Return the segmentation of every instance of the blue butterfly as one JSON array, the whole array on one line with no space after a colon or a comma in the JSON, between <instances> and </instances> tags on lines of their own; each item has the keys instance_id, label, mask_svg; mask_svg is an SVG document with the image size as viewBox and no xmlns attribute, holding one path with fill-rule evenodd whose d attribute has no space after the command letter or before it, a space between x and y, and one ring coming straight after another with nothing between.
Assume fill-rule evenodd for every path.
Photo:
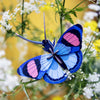
<instances>
[{"instance_id":1,"label":"blue butterfly","mask_svg":"<svg viewBox=\"0 0 100 100\"><path fill-rule=\"evenodd\" d=\"M80 67L82 62L82 53L80 49L81 49L82 45L82 34L83 30L81 25L79 24L77 24L71 27L66 31L64 33L60 38L55 46L55 39L53 43L49 40L46 39L46 32L43 33L45 33L45 40L44 40L41 42L40 42L29 40L23 37L18 34L15 34L19 37L23 39L36 44L40 44L44 47L44 51L48 52L49 54L40 55L30 59L22 64L18 69L17 71L19 75L24 76L35 79L39 80L43 77L45 81L52 84L56 84L64 82L67 78L69 73L73 73L77 71ZM44 30L45 32L45 24L44 26Z\"/></svg>"}]
</instances>

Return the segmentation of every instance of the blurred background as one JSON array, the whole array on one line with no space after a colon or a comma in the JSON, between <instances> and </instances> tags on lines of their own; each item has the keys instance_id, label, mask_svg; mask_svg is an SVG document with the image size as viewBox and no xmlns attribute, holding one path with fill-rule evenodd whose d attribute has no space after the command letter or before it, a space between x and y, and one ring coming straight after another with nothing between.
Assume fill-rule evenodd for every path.
<instances>
[{"instance_id":1,"label":"blurred background","mask_svg":"<svg viewBox=\"0 0 100 100\"><path fill-rule=\"evenodd\" d=\"M78 93L79 92L74 92L70 95L74 97L72 99L71 97L68 99L64 97L64 96L68 94L70 89L66 84L67 84L67 82L63 84L54 85L46 83L43 79L36 82L31 83L27 85L25 84L21 84L22 80L24 82L30 81L30 79L22 77L17 74L17 69L22 63L31 58L40 55L44 53L43 49L42 51L42 46L33 44L25 41L19 38L14 35L15 33L13 32L22 33L24 38L25 37L31 40L37 41L41 41L44 39L44 35L43 12L45 12L45 19L47 38L51 41L53 41L55 37L56 41L56 43L60 36L60 20L59 14L55 14L56 10L55 5L55 0L24 0L24 8L25 12L24 13L20 10L24 9L22 7L23 1L19 0L0 0L0 23L2 23L0 26L0 77L0 100L75 100L73 99L81 100L85 100L90 99L92 98L85 98L82 93L78 94ZM93 2L88 1L80 3L83 0L65 0L65 8L68 8L68 10L73 8L77 5L78 7L78 3L80 8L84 8L84 10L80 10L79 12L76 12L77 16L71 15L72 18L74 22L74 24L78 23L82 24L85 28L87 28L86 24L90 25L91 30L93 29L92 34L94 30L96 32L100 31L97 28L97 20L95 17L92 23L87 22L89 23L84 22L84 14L92 9L88 9L88 5L92 3L96 3L96 1L95 1L90 0ZM67 30L72 24L69 21L65 20L63 22L63 32ZM94 48L98 48L97 49L99 53L98 44L100 45L100 41L96 41L94 44ZM24 27L24 26L21 25L22 21L24 22L25 26L23 33L22 31L21 28ZM98 61L99 57L97 53L94 58ZM88 57L84 59L85 64L86 63L90 61L87 61ZM100 62L97 62L94 64L98 67L99 63ZM5 23L6 21L7 22L9 21L6 26L5 27ZM84 46L83 51L87 49ZM89 44L91 40L87 43L85 45ZM85 87L87 83L83 83L86 84L82 87ZM85 29L83 33L87 32ZM95 61L94 59L93 60L91 64ZM85 37L88 34L84 34ZM92 99L94 100L100 100L98 99ZM71 86L69 81L69 86ZM76 93L78 95L73 95ZM5 20L5 22L2 21L3 20ZM93 26L92 28L92 24L93 22ZM93 15L96 16L97 18L97 15ZM89 72L88 75L86 76L89 76ZM86 82L86 80L83 81ZM89 96L92 97L92 96L93 95ZM37 2L40 1L42 2ZM6 12L5 14L3 13Z\"/></svg>"}]
</instances>

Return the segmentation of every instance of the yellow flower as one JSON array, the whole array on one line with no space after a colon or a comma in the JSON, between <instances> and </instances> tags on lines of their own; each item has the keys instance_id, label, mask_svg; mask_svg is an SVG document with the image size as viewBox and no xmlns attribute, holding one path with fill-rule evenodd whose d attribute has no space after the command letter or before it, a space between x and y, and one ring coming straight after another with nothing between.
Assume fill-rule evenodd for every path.
<instances>
[{"instance_id":1,"label":"yellow flower","mask_svg":"<svg viewBox=\"0 0 100 100\"><path fill-rule=\"evenodd\" d=\"M100 39L98 40L97 40L93 43L94 47L93 48L97 51L96 58L100 59Z\"/></svg>"},{"instance_id":2,"label":"yellow flower","mask_svg":"<svg viewBox=\"0 0 100 100\"><path fill-rule=\"evenodd\" d=\"M63 100L63 98L59 96L55 96L51 99L54 100Z\"/></svg>"},{"instance_id":3,"label":"yellow flower","mask_svg":"<svg viewBox=\"0 0 100 100\"><path fill-rule=\"evenodd\" d=\"M49 29L51 30L46 30L46 35L47 39L52 40L54 39L55 35L53 31L54 30ZM44 38L44 29L42 29L43 33L41 33L40 37L42 41Z\"/></svg>"},{"instance_id":4,"label":"yellow flower","mask_svg":"<svg viewBox=\"0 0 100 100\"><path fill-rule=\"evenodd\" d=\"M94 47L97 52L100 52L100 39L98 40L97 40L93 43L94 45Z\"/></svg>"},{"instance_id":5,"label":"yellow flower","mask_svg":"<svg viewBox=\"0 0 100 100\"><path fill-rule=\"evenodd\" d=\"M84 28L90 27L91 30L94 31L98 32L97 26L97 22L95 21L91 21L89 22L85 22L84 24Z\"/></svg>"},{"instance_id":6,"label":"yellow flower","mask_svg":"<svg viewBox=\"0 0 100 100\"><path fill-rule=\"evenodd\" d=\"M45 5L40 7L40 11L44 12L50 10L51 8L51 3L49 2Z\"/></svg>"}]
</instances>

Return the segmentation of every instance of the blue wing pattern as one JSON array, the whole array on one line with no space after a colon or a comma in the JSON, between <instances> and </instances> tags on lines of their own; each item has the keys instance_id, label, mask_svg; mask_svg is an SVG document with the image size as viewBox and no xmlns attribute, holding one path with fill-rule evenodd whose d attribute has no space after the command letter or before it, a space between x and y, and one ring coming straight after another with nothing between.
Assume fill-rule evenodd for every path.
<instances>
[{"instance_id":1,"label":"blue wing pattern","mask_svg":"<svg viewBox=\"0 0 100 100\"><path fill-rule=\"evenodd\" d=\"M79 52L73 53L66 55L61 56L61 57L66 65L68 70L71 72L69 73L74 73L75 72L80 68L82 61L82 52L80 50Z\"/></svg>"},{"instance_id":2,"label":"blue wing pattern","mask_svg":"<svg viewBox=\"0 0 100 100\"><path fill-rule=\"evenodd\" d=\"M58 55L62 55L69 54L71 51L71 47L69 47L61 43L57 43L57 44L54 49L54 52L58 51L57 54Z\"/></svg>"},{"instance_id":3,"label":"blue wing pattern","mask_svg":"<svg viewBox=\"0 0 100 100\"><path fill-rule=\"evenodd\" d=\"M57 44L60 43L66 45L67 47L71 47L71 52L69 53L73 53L79 51L80 51L80 50L82 46L82 34L83 30L81 25L79 24L77 24L71 27L66 31L64 33L60 38L57 43Z\"/></svg>"},{"instance_id":4,"label":"blue wing pattern","mask_svg":"<svg viewBox=\"0 0 100 100\"><path fill-rule=\"evenodd\" d=\"M50 67L44 76L45 77L43 77L46 82L53 84L57 84L62 82L66 80L67 76L66 74L58 63L53 59L52 63Z\"/></svg>"},{"instance_id":5,"label":"blue wing pattern","mask_svg":"<svg viewBox=\"0 0 100 100\"><path fill-rule=\"evenodd\" d=\"M57 62L53 59L52 63L48 70L45 74L43 78L44 78L45 81L52 84L56 84L61 83L66 80L67 76L67 72L66 74L65 72ZM80 68L82 61L82 53L80 50L79 52L73 53L67 55L66 53L66 55L62 55L60 56L63 60L65 64L67 67L67 69L71 72L69 73L74 73L75 72Z\"/></svg>"},{"instance_id":6,"label":"blue wing pattern","mask_svg":"<svg viewBox=\"0 0 100 100\"><path fill-rule=\"evenodd\" d=\"M22 64L17 70L17 71L19 75L31 78L37 79L41 79L44 75L46 71L47 71L50 66L52 62L52 59L54 58L47 60L47 58L52 54L45 54L47 55L38 56L30 59Z\"/></svg>"}]
</instances>

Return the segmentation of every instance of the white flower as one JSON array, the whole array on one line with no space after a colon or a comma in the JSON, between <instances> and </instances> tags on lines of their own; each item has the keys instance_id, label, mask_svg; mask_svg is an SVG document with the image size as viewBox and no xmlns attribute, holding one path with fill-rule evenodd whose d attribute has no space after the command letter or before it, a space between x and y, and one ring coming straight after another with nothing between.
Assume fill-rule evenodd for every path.
<instances>
[{"instance_id":1,"label":"white flower","mask_svg":"<svg viewBox=\"0 0 100 100\"><path fill-rule=\"evenodd\" d=\"M23 41L23 42L20 43L19 41L16 45L16 46L18 49L20 53L19 60L25 59L24 58L25 54L26 54L28 49L27 46L27 41ZM22 49L23 51L24 52L21 51ZM24 45L24 46L23 47L23 45Z\"/></svg>"},{"instance_id":2,"label":"white flower","mask_svg":"<svg viewBox=\"0 0 100 100\"><path fill-rule=\"evenodd\" d=\"M83 62L86 62L84 63L88 62L88 58L86 57L84 57Z\"/></svg>"},{"instance_id":3,"label":"white flower","mask_svg":"<svg viewBox=\"0 0 100 100\"><path fill-rule=\"evenodd\" d=\"M6 21L2 20L0 22L2 26L4 26L6 29L7 30L9 30L13 27L11 25L6 23ZM5 30L3 27L1 27L2 31L4 29Z\"/></svg>"},{"instance_id":4,"label":"white flower","mask_svg":"<svg viewBox=\"0 0 100 100\"><path fill-rule=\"evenodd\" d=\"M4 50L0 50L0 57L4 56L5 55L5 51Z\"/></svg>"},{"instance_id":5,"label":"white flower","mask_svg":"<svg viewBox=\"0 0 100 100\"><path fill-rule=\"evenodd\" d=\"M92 32L91 28L89 26L85 28L84 29L84 33L89 34L89 36Z\"/></svg>"},{"instance_id":6,"label":"white flower","mask_svg":"<svg viewBox=\"0 0 100 100\"><path fill-rule=\"evenodd\" d=\"M90 21L93 19L95 19L93 18L98 16L96 12L89 11L91 12L86 12L84 18L85 19L83 20Z\"/></svg>"},{"instance_id":7,"label":"white flower","mask_svg":"<svg viewBox=\"0 0 100 100\"><path fill-rule=\"evenodd\" d=\"M0 80L4 81L3 80L5 79L5 75L4 71L0 69Z\"/></svg>"},{"instance_id":8,"label":"white flower","mask_svg":"<svg viewBox=\"0 0 100 100\"><path fill-rule=\"evenodd\" d=\"M5 34L6 30L1 26L0 28L2 33ZM0 40L1 42L1 38Z\"/></svg>"},{"instance_id":9,"label":"white flower","mask_svg":"<svg viewBox=\"0 0 100 100\"><path fill-rule=\"evenodd\" d=\"M4 21L6 20L1 20L0 23L2 26L6 26L8 24Z\"/></svg>"},{"instance_id":10,"label":"white flower","mask_svg":"<svg viewBox=\"0 0 100 100\"><path fill-rule=\"evenodd\" d=\"M85 43L89 43L91 40L92 36L88 35L85 37L84 36L84 41Z\"/></svg>"},{"instance_id":11,"label":"white flower","mask_svg":"<svg viewBox=\"0 0 100 100\"><path fill-rule=\"evenodd\" d=\"M6 74L5 75L5 76L3 80L1 81L0 82L0 86L1 90L5 92L12 91L14 87L17 87L15 86L19 85L18 77L14 75Z\"/></svg>"},{"instance_id":12,"label":"white flower","mask_svg":"<svg viewBox=\"0 0 100 100\"><path fill-rule=\"evenodd\" d=\"M99 81L99 73L98 75L95 71L93 74L89 74L89 77L86 79L90 82L95 82Z\"/></svg>"},{"instance_id":13,"label":"white flower","mask_svg":"<svg viewBox=\"0 0 100 100\"><path fill-rule=\"evenodd\" d=\"M6 21L11 20L11 15L9 15L9 10L5 12L4 11L2 18L5 22Z\"/></svg>"},{"instance_id":14,"label":"white flower","mask_svg":"<svg viewBox=\"0 0 100 100\"><path fill-rule=\"evenodd\" d=\"M99 93L100 93L100 82L99 82L95 84L94 92Z\"/></svg>"},{"instance_id":15,"label":"white flower","mask_svg":"<svg viewBox=\"0 0 100 100\"><path fill-rule=\"evenodd\" d=\"M19 8L15 8L14 10L14 14L15 14L21 9Z\"/></svg>"},{"instance_id":16,"label":"white flower","mask_svg":"<svg viewBox=\"0 0 100 100\"><path fill-rule=\"evenodd\" d=\"M5 58L1 58L0 61L0 70L2 70L6 71L6 72L10 70L11 66L10 68L11 64L11 61Z\"/></svg>"},{"instance_id":17,"label":"white flower","mask_svg":"<svg viewBox=\"0 0 100 100\"><path fill-rule=\"evenodd\" d=\"M100 32L95 32L94 30L94 34L98 36L100 33Z\"/></svg>"},{"instance_id":18,"label":"white flower","mask_svg":"<svg viewBox=\"0 0 100 100\"><path fill-rule=\"evenodd\" d=\"M89 9L97 11L100 11L100 6L95 4L89 4L88 7Z\"/></svg>"},{"instance_id":19,"label":"white flower","mask_svg":"<svg viewBox=\"0 0 100 100\"><path fill-rule=\"evenodd\" d=\"M1 90L6 92L11 91L12 91L15 86L19 85L18 77L14 75L12 75L12 72L11 61L5 58L1 58L0 61L0 88ZM2 54L4 54L3 52Z\"/></svg>"},{"instance_id":20,"label":"white flower","mask_svg":"<svg viewBox=\"0 0 100 100\"><path fill-rule=\"evenodd\" d=\"M86 46L85 41L83 41L82 44L82 50L85 50L87 48L87 44Z\"/></svg>"},{"instance_id":21,"label":"white flower","mask_svg":"<svg viewBox=\"0 0 100 100\"><path fill-rule=\"evenodd\" d=\"M9 91L13 90L13 88L18 85L19 85L18 78L17 76L13 75L11 75L7 74L6 76L6 80L4 82L4 86L8 88Z\"/></svg>"},{"instance_id":22,"label":"white flower","mask_svg":"<svg viewBox=\"0 0 100 100\"><path fill-rule=\"evenodd\" d=\"M84 91L83 94L86 98L91 99L91 98L93 95L93 90L91 88L87 87L86 87L82 90Z\"/></svg>"},{"instance_id":23,"label":"white flower","mask_svg":"<svg viewBox=\"0 0 100 100\"><path fill-rule=\"evenodd\" d=\"M4 37L2 35L0 38L0 43L3 43L4 39Z\"/></svg>"},{"instance_id":24,"label":"white flower","mask_svg":"<svg viewBox=\"0 0 100 100\"><path fill-rule=\"evenodd\" d=\"M30 0L30 3L39 2L41 0Z\"/></svg>"},{"instance_id":25,"label":"white flower","mask_svg":"<svg viewBox=\"0 0 100 100\"><path fill-rule=\"evenodd\" d=\"M38 6L42 6L48 4L44 1L39 1L40 5Z\"/></svg>"},{"instance_id":26,"label":"white flower","mask_svg":"<svg viewBox=\"0 0 100 100\"><path fill-rule=\"evenodd\" d=\"M6 30L9 30L13 27L9 24L7 25L6 26Z\"/></svg>"},{"instance_id":27,"label":"white flower","mask_svg":"<svg viewBox=\"0 0 100 100\"><path fill-rule=\"evenodd\" d=\"M30 4L32 3L24 2L24 10L25 11L21 10L21 14L24 13L28 13L28 14L33 11L38 12L39 10L37 6L34 4L35 5Z\"/></svg>"},{"instance_id":28,"label":"white flower","mask_svg":"<svg viewBox=\"0 0 100 100\"><path fill-rule=\"evenodd\" d=\"M34 3L35 0L30 0L30 3Z\"/></svg>"}]
</instances>

